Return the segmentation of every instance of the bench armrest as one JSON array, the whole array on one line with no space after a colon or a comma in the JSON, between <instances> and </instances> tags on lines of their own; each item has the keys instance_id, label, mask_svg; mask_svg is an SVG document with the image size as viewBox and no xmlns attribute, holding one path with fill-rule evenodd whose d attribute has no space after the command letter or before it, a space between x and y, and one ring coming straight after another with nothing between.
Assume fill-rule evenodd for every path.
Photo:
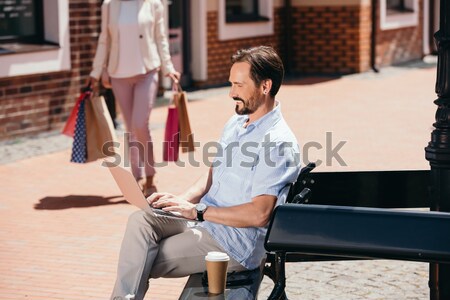
<instances>
[{"instance_id":1,"label":"bench armrest","mask_svg":"<svg viewBox=\"0 0 450 300\"><path fill-rule=\"evenodd\" d=\"M265 242L266 251L277 252L296 252L315 255L328 255L355 258L395 259L416 261L450 263L450 214L436 212L406 211L372 208L285 204L277 207L271 220Z\"/></svg>"}]
</instances>

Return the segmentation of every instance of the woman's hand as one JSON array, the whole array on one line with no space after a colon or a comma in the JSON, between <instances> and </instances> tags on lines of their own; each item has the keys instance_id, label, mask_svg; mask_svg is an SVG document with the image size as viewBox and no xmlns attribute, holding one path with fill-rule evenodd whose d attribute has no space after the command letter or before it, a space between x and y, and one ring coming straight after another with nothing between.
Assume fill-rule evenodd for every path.
<instances>
[{"instance_id":1,"label":"woman's hand","mask_svg":"<svg viewBox=\"0 0 450 300\"><path fill-rule=\"evenodd\" d=\"M90 86L93 91L94 91L98 90L98 86L99 84L97 79L93 77L89 76L86 81L86 86Z\"/></svg>"},{"instance_id":2,"label":"woman's hand","mask_svg":"<svg viewBox=\"0 0 450 300\"><path fill-rule=\"evenodd\" d=\"M147 200L151 207L163 209L165 211L173 212L177 212L186 218L190 219L195 220L197 216L197 213L195 209L195 205L180 197L178 197L169 193L153 193Z\"/></svg>"},{"instance_id":3,"label":"woman's hand","mask_svg":"<svg viewBox=\"0 0 450 300\"><path fill-rule=\"evenodd\" d=\"M166 76L170 77L177 85L179 82L179 81L181 74L177 71L176 71L172 73L168 73Z\"/></svg>"}]
</instances>

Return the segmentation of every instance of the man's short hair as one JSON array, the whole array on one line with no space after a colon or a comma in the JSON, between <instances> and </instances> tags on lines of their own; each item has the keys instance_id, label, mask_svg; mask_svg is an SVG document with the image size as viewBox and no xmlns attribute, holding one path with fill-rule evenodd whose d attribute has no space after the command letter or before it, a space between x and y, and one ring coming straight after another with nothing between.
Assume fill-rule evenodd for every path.
<instances>
[{"instance_id":1,"label":"man's short hair","mask_svg":"<svg viewBox=\"0 0 450 300\"><path fill-rule=\"evenodd\" d=\"M268 46L258 46L250 48L238 50L235 54L232 55L231 60L232 64L239 62L246 62L250 64L250 76L258 88L263 80L272 79L272 87L269 94L273 97L277 94L282 82L284 75L284 67L282 61L274 49Z\"/></svg>"}]
</instances>

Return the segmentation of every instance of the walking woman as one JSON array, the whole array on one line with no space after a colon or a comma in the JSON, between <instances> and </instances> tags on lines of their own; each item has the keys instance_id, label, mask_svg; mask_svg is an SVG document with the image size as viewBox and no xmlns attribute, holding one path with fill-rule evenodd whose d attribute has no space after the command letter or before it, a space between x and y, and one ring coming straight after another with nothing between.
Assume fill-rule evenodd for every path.
<instances>
[{"instance_id":1,"label":"walking woman","mask_svg":"<svg viewBox=\"0 0 450 300\"><path fill-rule=\"evenodd\" d=\"M155 192L154 178L155 172L154 163L153 144L149 127L149 118L158 90L160 69L164 76L168 76L177 83L181 74L175 70L170 55L164 17L164 7L160 0L105 0L102 5L101 14L101 31L93 64L93 68L89 80L92 86L96 86L101 77L103 85L107 86L109 80L122 112L127 132L130 132L128 143L132 173L140 185L145 195L148 196Z\"/></svg>"}]
</instances>

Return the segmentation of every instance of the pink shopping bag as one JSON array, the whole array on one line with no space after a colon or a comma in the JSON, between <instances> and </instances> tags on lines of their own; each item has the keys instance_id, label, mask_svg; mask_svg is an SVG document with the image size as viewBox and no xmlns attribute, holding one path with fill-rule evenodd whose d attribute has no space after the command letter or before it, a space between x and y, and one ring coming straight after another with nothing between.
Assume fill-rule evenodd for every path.
<instances>
[{"instance_id":1,"label":"pink shopping bag","mask_svg":"<svg viewBox=\"0 0 450 300\"><path fill-rule=\"evenodd\" d=\"M178 110L174 105L170 105L168 109L168 113L165 130L165 134L163 148L163 161L177 161L179 154L179 138L180 134L179 129L179 125Z\"/></svg>"}]
</instances>

